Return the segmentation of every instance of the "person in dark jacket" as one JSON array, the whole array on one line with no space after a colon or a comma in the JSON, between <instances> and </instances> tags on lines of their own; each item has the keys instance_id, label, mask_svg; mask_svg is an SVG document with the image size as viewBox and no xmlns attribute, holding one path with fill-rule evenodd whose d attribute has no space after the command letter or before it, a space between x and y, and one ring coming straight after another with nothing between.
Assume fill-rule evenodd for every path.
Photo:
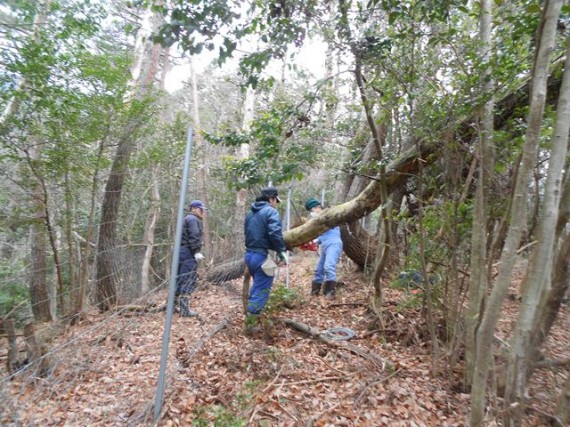
<instances>
[{"instance_id":1,"label":"person in dark jacket","mask_svg":"<svg viewBox=\"0 0 570 427\"><path fill-rule=\"evenodd\" d=\"M335 227L326 231L317 238L315 242L319 245L320 251L320 256L314 271L311 289L311 296L318 296L324 284L323 293L327 299L334 299L336 294L336 284L337 280L336 273L336 268L343 250L343 244L339 227ZM305 206L311 217L315 217L319 215L323 209L321 204L318 200L311 198L306 201Z\"/></svg>"},{"instance_id":2,"label":"person in dark jacket","mask_svg":"<svg viewBox=\"0 0 570 427\"><path fill-rule=\"evenodd\" d=\"M275 208L280 201L277 189L273 187L268 187L263 189L261 193L251 205L251 209L244 220L245 247L246 245L245 262L253 281L248 300L246 322L246 332L253 332L259 316L266 304L270 294L278 264L287 264L286 246L283 237L281 220L278 212ZM277 253L277 264L272 258L270 250Z\"/></svg>"},{"instance_id":3,"label":"person in dark jacket","mask_svg":"<svg viewBox=\"0 0 570 427\"><path fill-rule=\"evenodd\" d=\"M198 263L205 258L201 252L203 241L203 230L202 219L207 209L202 201L195 200L190 203L190 213L184 218L182 230L181 243L178 267L176 297L181 317L193 317L199 314L189 308L188 297L196 288L197 280L197 269Z\"/></svg>"}]
</instances>

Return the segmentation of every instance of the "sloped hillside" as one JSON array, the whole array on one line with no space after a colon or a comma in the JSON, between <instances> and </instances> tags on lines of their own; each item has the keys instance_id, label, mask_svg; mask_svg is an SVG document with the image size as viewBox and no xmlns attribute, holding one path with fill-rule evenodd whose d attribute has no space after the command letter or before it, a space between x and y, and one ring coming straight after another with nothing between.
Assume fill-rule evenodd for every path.
<instances>
[{"instance_id":1,"label":"sloped hillside","mask_svg":"<svg viewBox=\"0 0 570 427\"><path fill-rule=\"evenodd\" d=\"M421 295L402 290L387 289L385 296L386 323L380 328L367 308L369 286L361 275L345 264L341 269L342 285L334 302L308 296L314 255L304 254L293 259L289 274L290 291L275 288L277 309L265 317L264 331L251 337L244 335L240 281L221 286L202 286L192 297L192 307L200 312L199 318L173 318L163 408L157 426L240 426L464 426L469 412L469 395L461 391L461 363L449 367L443 354L439 361L432 360L431 348L419 311ZM25 372L8 380L3 370L1 425L83 426L128 426L153 425L153 413L163 337L165 313L160 310L141 312L130 307L114 313L89 313L80 324L63 330L50 344L51 371L44 377L35 377ZM547 416L552 410L552 391L562 386L565 370L549 369L539 372L529 391L532 410L527 416L528 426L547 425ZM549 343L549 358L566 359L570 356L570 319L566 306ZM321 331L335 328L345 335L354 331L354 338L344 341L323 342L291 327L294 321ZM506 333L514 320L515 301L509 301L502 324ZM167 291L163 290L140 305L160 307L164 304ZM280 281L285 283L286 273L282 271Z\"/></svg>"}]
</instances>

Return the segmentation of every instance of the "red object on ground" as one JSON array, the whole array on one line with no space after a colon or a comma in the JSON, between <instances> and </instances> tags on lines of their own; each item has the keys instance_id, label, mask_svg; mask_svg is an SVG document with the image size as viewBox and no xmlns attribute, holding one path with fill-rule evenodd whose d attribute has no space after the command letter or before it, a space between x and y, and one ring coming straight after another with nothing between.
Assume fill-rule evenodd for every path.
<instances>
[{"instance_id":1,"label":"red object on ground","mask_svg":"<svg viewBox=\"0 0 570 427\"><path fill-rule=\"evenodd\" d=\"M318 251L318 245L313 241L311 241L300 245L300 249L304 251Z\"/></svg>"}]
</instances>

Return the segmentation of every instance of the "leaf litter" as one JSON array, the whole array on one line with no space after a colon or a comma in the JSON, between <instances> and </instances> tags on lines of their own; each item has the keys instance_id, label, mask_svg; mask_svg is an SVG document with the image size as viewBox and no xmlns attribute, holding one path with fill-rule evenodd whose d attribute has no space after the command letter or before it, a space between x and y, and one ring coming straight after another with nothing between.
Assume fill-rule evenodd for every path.
<instances>
[{"instance_id":1,"label":"leaf litter","mask_svg":"<svg viewBox=\"0 0 570 427\"><path fill-rule=\"evenodd\" d=\"M342 283L333 302L309 296L313 258L303 255L294 258L289 271L289 286L304 298L299 306L266 315L264 332L250 337L244 334L240 279L228 284L202 286L191 296L191 306L201 314L196 318L173 318L166 372L166 385L160 419L155 424L153 416L164 329L165 311L139 312L127 315L90 313L77 325L65 328L50 345L51 371L47 377L39 378L25 372L2 382L0 425L89 426L184 426L189 425L210 426L464 426L468 424L470 396L461 389L462 377L461 365L447 366L444 360L434 362L419 307L408 306L396 312L400 302L410 295L387 287L384 291L384 308L390 321L380 330L367 306L371 291L370 286L361 274L347 268L342 271ZM534 375L529 388L529 405L532 409L525 420L527 426L547 425L544 414L553 414L556 395L568 373L562 369L541 369ZM285 320L298 321L318 330L339 327L352 329L356 336L348 342L394 364L393 370L380 366L375 360L342 345L333 346L288 327ZM546 351L549 358L566 359L570 356L570 317L564 305L547 343ZM506 339L516 319L517 302L510 300L505 303L497 334ZM168 293L163 289L144 302L147 306L164 304ZM284 282L285 272L281 271L279 281Z\"/></svg>"}]
</instances>

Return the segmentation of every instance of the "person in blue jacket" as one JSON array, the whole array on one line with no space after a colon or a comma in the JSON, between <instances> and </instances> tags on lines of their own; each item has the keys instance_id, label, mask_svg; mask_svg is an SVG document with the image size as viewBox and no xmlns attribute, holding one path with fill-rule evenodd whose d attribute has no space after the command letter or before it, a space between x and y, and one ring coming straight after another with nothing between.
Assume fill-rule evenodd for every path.
<instances>
[{"instance_id":1,"label":"person in blue jacket","mask_svg":"<svg viewBox=\"0 0 570 427\"><path fill-rule=\"evenodd\" d=\"M273 187L263 188L255 202L251 204L251 208L244 221L245 247L246 245L245 262L253 281L248 299L246 323L246 332L252 332L260 314L266 304L270 294L278 264L287 264L287 249L284 241L281 221L276 207L280 200L277 189ZM277 258L277 263L272 259L270 250L276 252Z\"/></svg>"},{"instance_id":2,"label":"person in blue jacket","mask_svg":"<svg viewBox=\"0 0 570 427\"><path fill-rule=\"evenodd\" d=\"M341 238L340 227L334 227L321 234L316 240L321 252L319 259L315 268L311 288L311 296L318 296L324 284L323 293L327 299L334 299L336 294L336 287L337 281L336 268L343 250L343 244ZM305 204L305 208L309 213L311 217L315 217L319 215L323 209L320 202L314 198L309 198Z\"/></svg>"},{"instance_id":3,"label":"person in blue jacket","mask_svg":"<svg viewBox=\"0 0 570 427\"><path fill-rule=\"evenodd\" d=\"M193 200L190 204L190 212L184 219L182 228L181 243L178 267L176 295L177 306L179 307L181 317L193 317L199 314L189 308L188 297L196 288L197 280L197 264L205 258L201 252L203 241L203 226L202 221L204 214L207 209L203 202L199 200Z\"/></svg>"}]
</instances>

